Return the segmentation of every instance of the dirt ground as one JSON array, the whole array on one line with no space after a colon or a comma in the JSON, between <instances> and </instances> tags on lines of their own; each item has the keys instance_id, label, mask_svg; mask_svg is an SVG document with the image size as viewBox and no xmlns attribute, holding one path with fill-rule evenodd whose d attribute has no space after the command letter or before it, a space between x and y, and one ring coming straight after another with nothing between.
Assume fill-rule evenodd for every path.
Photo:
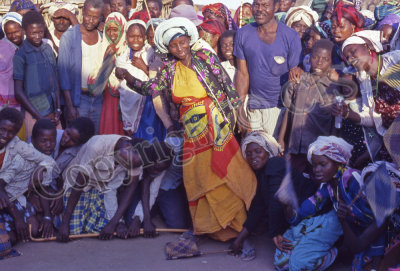
<instances>
[{"instance_id":1,"label":"dirt ground","mask_svg":"<svg viewBox=\"0 0 400 271\"><path fill-rule=\"evenodd\" d=\"M83 239L70 242L66 244L54 242L17 244L16 248L24 255L0 261L0 271L18 271L25 270L36 271L55 270L59 271L76 270L94 271L105 270L172 270L209 271L262 270L266 271L273 270L273 262L274 246L271 239L265 234L251 237L251 241L256 249L256 259L246 262L224 253L177 260L166 260L164 247L167 242L178 240L179 234L161 233L158 237L151 239L140 238L125 240L115 239L111 241L103 241L96 239ZM228 248L229 243L223 243L205 238L201 238L198 243L201 252L224 250ZM350 267L336 262L328 271L339 271L350 270Z\"/></svg>"}]
</instances>

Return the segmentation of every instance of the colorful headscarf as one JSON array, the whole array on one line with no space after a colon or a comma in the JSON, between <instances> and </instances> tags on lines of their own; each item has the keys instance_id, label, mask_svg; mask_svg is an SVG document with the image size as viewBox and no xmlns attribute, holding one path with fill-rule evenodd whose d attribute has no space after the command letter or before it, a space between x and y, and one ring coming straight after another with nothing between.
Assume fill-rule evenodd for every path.
<instances>
[{"instance_id":1,"label":"colorful headscarf","mask_svg":"<svg viewBox=\"0 0 400 271\"><path fill-rule=\"evenodd\" d=\"M136 12L130 17L129 22L130 20L134 20L136 19L144 21L146 23L148 22L150 18L147 11L143 10L141 11Z\"/></svg>"},{"instance_id":2,"label":"colorful headscarf","mask_svg":"<svg viewBox=\"0 0 400 271\"><path fill-rule=\"evenodd\" d=\"M295 7L291 7L288 11L286 15L285 22L287 26L291 27L293 23L303 20L308 27L309 27L318 21L319 17L317 12L313 11L310 7L306 6L297 6Z\"/></svg>"},{"instance_id":3,"label":"colorful headscarf","mask_svg":"<svg viewBox=\"0 0 400 271\"><path fill-rule=\"evenodd\" d=\"M218 3L214 4L210 4L203 7L202 12L204 16L207 10L208 11L219 17L221 17L225 19L228 30L237 30L237 26L233 19L232 19L230 10L223 4L221 3Z\"/></svg>"},{"instance_id":4,"label":"colorful headscarf","mask_svg":"<svg viewBox=\"0 0 400 271\"><path fill-rule=\"evenodd\" d=\"M181 36L190 36L190 45L192 46L199 38L198 32L195 25L189 20L185 18L175 17L177 18L172 18L165 21L160 24L157 28L155 32L154 41L158 49L162 53L168 53L168 45L172 40Z\"/></svg>"},{"instance_id":5,"label":"colorful headscarf","mask_svg":"<svg viewBox=\"0 0 400 271\"><path fill-rule=\"evenodd\" d=\"M274 137L270 135L263 131L253 131L248 134L243 140L241 146L242 154L245 159L246 157L246 151L247 145L251 143L255 143L262 147L265 151L269 153L270 157L273 157L278 155L280 151L280 146Z\"/></svg>"},{"instance_id":6,"label":"colorful headscarf","mask_svg":"<svg viewBox=\"0 0 400 271\"><path fill-rule=\"evenodd\" d=\"M16 0L11 4L9 12L16 12L24 10L33 10L37 11L36 7L35 6L31 1L27 0Z\"/></svg>"},{"instance_id":7,"label":"colorful headscarf","mask_svg":"<svg viewBox=\"0 0 400 271\"><path fill-rule=\"evenodd\" d=\"M10 12L6 13L1 22L1 26L4 34L5 34L5 26L7 22L12 21L18 24L22 27L22 17L19 13L15 12ZM8 37L4 37L4 41L5 40L11 44L13 47L14 45L14 49L18 49L18 46L13 43L6 38Z\"/></svg>"},{"instance_id":8,"label":"colorful headscarf","mask_svg":"<svg viewBox=\"0 0 400 271\"><path fill-rule=\"evenodd\" d=\"M103 57L108 46L113 43L107 34L107 28L111 23L115 23L118 27L118 38L114 43L117 49L117 53L111 56L107 56L103 61L100 66L95 69L96 72L88 77L88 88L90 92L94 95L99 95L105 88L107 84L113 90L117 90L120 81L116 78L114 70L115 66L115 58L121 54L127 49L126 40L126 27L127 23L125 17L121 13L117 12L112 12L106 19L104 29L104 36L102 41L101 48L102 48L100 57Z\"/></svg>"},{"instance_id":9,"label":"colorful headscarf","mask_svg":"<svg viewBox=\"0 0 400 271\"><path fill-rule=\"evenodd\" d=\"M249 2L245 2L247 3L243 3L243 5L238 8L235 13L234 17L234 21L239 28L240 26L240 10L244 7L246 6L250 8L251 10L252 6ZM254 17L250 17L252 18L242 18L242 26L249 24L253 22L255 22Z\"/></svg>"},{"instance_id":10,"label":"colorful headscarf","mask_svg":"<svg viewBox=\"0 0 400 271\"><path fill-rule=\"evenodd\" d=\"M387 15L391 14L395 14L400 16L400 6L391 4L386 4L384 5L378 5L375 10L374 13L376 20L380 21L384 19ZM399 4L398 2L397 4Z\"/></svg>"},{"instance_id":11,"label":"colorful headscarf","mask_svg":"<svg viewBox=\"0 0 400 271\"><path fill-rule=\"evenodd\" d=\"M351 152L354 147L341 138L333 136L319 136L316 141L310 144L308 151L307 158L310 163L312 163L311 159L312 155L323 155L327 157L332 160L341 164L347 165L351 156Z\"/></svg>"},{"instance_id":12,"label":"colorful headscarf","mask_svg":"<svg viewBox=\"0 0 400 271\"><path fill-rule=\"evenodd\" d=\"M368 48L371 49L378 53L383 51L382 40L382 32L377 30L366 30L355 33L347 39L345 41L342 46L342 52L346 46L354 44L358 44L362 45L366 44L370 47ZM372 46L374 48L369 48Z\"/></svg>"},{"instance_id":13,"label":"colorful headscarf","mask_svg":"<svg viewBox=\"0 0 400 271\"><path fill-rule=\"evenodd\" d=\"M341 24L341 19L344 18L351 22L355 27L355 32L357 32L363 30L365 23L365 19L361 13L352 5L348 5L343 3L343 1L340 1L336 6L336 7L333 12L332 17L337 19L338 26L339 25Z\"/></svg>"},{"instance_id":14,"label":"colorful headscarf","mask_svg":"<svg viewBox=\"0 0 400 271\"><path fill-rule=\"evenodd\" d=\"M215 20L206 20L198 27L211 34L221 36L226 30L226 29L219 21Z\"/></svg>"}]
</instances>

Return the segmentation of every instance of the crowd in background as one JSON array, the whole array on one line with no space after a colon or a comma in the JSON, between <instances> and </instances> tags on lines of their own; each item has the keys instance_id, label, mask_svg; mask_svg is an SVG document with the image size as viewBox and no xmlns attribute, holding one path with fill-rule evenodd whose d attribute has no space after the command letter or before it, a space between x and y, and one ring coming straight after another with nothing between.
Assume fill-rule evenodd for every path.
<instances>
[{"instance_id":1,"label":"crowd in background","mask_svg":"<svg viewBox=\"0 0 400 271\"><path fill-rule=\"evenodd\" d=\"M194 6L192 0L173 0L169 18L161 18L163 4L161 0L147 0L141 9L134 8L130 0L86 0L82 10L82 21L77 20L78 6L67 2L47 3L50 25L46 24L40 8L28 0L15 0L1 21L0 62L0 259L21 255L11 246L19 241L28 241L30 236L48 238L56 236L58 241L67 242L71 234L98 233L101 240L133 238L143 233L145 237L155 237L156 231L151 218L158 212L168 228L188 229L179 238L196 242L201 235L230 244L231 253L245 260L255 259L255 250L248 238L260 230L267 231L275 246L274 265L276 270L326 270L337 260L344 261L351 255L353 270L398 270L400 245L400 5L398 1L256 0L252 3L243 3L234 13L222 3Z\"/></svg>"}]
</instances>

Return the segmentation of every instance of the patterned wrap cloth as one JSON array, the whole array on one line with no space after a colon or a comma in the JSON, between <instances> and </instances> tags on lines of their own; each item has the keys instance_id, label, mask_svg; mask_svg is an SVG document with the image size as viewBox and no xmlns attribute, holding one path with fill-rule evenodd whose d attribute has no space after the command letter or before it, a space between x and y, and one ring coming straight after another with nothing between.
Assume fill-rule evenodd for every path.
<instances>
[{"instance_id":1,"label":"patterned wrap cloth","mask_svg":"<svg viewBox=\"0 0 400 271\"><path fill-rule=\"evenodd\" d=\"M327 157L332 160L341 164L347 165L351 156L351 152L354 147L341 138L333 136L319 136L316 141L312 143L309 147L307 156L308 162L312 163L311 159L312 155L323 155Z\"/></svg>"}]
</instances>

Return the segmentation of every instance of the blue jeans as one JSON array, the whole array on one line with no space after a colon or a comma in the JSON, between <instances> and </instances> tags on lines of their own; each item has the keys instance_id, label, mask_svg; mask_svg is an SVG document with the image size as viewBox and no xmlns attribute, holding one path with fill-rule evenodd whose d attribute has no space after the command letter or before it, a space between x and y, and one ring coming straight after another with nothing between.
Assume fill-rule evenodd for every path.
<instances>
[{"instance_id":1,"label":"blue jeans","mask_svg":"<svg viewBox=\"0 0 400 271\"><path fill-rule=\"evenodd\" d=\"M95 134L99 134L100 121L102 109L103 101L103 95L99 95L94 97L81 94L80 104L78 108L77 107L79 114L80 117L86 117L90 118L93 122L95 127Z\"/></svg>"},{"instance_id":2,"label":"blue jeans","mask_svg":"<svg viewBox=\"0 0 400 271\"><path fill-rule=\"evenodd\" d=\"M188 228L190 221L190 216L188 206L188 202L186 198L186 194L184 189L183 184L176 189L172 189L167 191L160 189L157 197L156 202L159 208L168 228ZM127 226L129 226L132 220L132 217L136 209L137 205L141 199L142 183L139 184L135 191L133 199L130 204L124 216L125 221Z\"/></svg>"},{"instance_id":3,"label":"blue jeans","mask_svg":"<svg viewBox=\"0 0 400 271\"><path fill-rule=\"evenodd\" d=\"M167 191L160 189L156 202L160 210L163 217L164 217L167 228L189 228L190 224L190 216L188 207L188 203L185 190L182 183L177 189L171 189Z\"/></svg>"}]
</instances>

